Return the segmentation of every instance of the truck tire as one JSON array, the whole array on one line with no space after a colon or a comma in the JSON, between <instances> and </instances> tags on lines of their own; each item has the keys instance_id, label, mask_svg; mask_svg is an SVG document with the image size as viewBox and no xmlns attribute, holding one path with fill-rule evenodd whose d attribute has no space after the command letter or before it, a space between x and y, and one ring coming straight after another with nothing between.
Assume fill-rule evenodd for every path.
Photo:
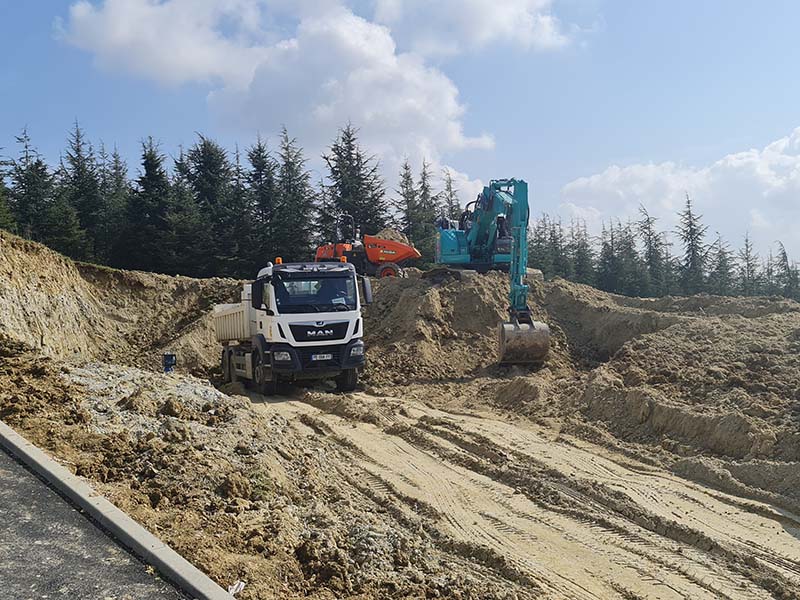
<instances>
[{"instance_id":1,"label":"truck tire","mask_svg":"<svg viewBox=\"0 0 800 600\"><path fill-rule=\"evenodd\" d=\"M229 354L227 348L222 350L221 355L221 363L222 377L223 383L230 383L230 371Z\"/></svg>"},{"instance_id":2,"label":"truck tire","mask_svg":"<svg viewBox=\"0 0 800 600\"><path fill-rule=\"evenodd\" d=\"M400 267L396 264L391 262L387 262L382 264L377 267L377 274L379 278L390 277L400 277L402 273Z\"/></svg>"},{"instance_id":3,"label":"truck tire","mask_svg":"<svg viewBox=\"0 0 800 600\"><path fill-rule=\"evenodd\" d=\"M228 381L231 383L236 383L238 380L238 376L235 369L234 360L234 352L230 352L228 355Z\"/></svg>"},{"instance_id":4,"label":"truck tire","mask_svg":"<svg viewBox=\"0 0 800 600\"><path fill-rule=\"evenodd\" d=\"M277 379L268 380L264 380L262 372L260 368L261 358L261 353L256 353L254 357L253 373L255 386L257 392L265 396L273 396L278 394L279 390L279 385Z\"/></svg>"},{"instance_id":5,"label":"truck tire","mask_svg":"<svg viewBox=\"0 0 800 600\"><path fill-rule=\"evenodd\" d=\"M335 379L337 391L342 392L351 392L355 390L358 382L358 373L357 369L348 369L341 372L341 374Z\"/></svg>"}]
</instances>

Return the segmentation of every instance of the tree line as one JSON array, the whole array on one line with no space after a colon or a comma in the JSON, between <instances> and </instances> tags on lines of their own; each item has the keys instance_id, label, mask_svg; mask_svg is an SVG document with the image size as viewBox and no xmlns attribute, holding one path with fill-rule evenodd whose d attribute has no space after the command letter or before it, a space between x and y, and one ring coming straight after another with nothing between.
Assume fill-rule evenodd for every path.
<instances>
[{"instance_id":1,"label":"tree line","mask_svg":"<svg viewBox=\"0 0 800 600\"><path fill-rule=\"evenodd\" d=\"M360 232L374 234L388 226L396 227L424 252L424 261L433 260L436 217L444 213L456 215L458 208L457 193L448 170L443 172L444 190L435 193L431 166L424 162L416 179L407 160L402 166L399 190L389 192L380 172L380 163L360 147L357 128L349 124L341 129L322 158L327 170L325 180L313 181L303 149L285 128L273 150L260 138L242 152L237 148L231 154L214 140L200 134L192 146L169 158L151 136L142 142L138 173L134 178L117 150L93 145L77 122L67 138L67 148L53 169L37 151L25 129L16 139L17 153L0 163L0 227L44 244L72 258L123 268L201 277L218 276L248 278L276 255L288 261L312 259L317 244L338 240L337 224L341 214L351 214Z\"/></svg>"},{"instance_id":2,"label":"tree line","mask_svg":"<svg viewBox=\"0 0 800 600\"><path fill-rule=\"evenodd\" d=\"M288 261L312 259L316 245L336 240L338 216L349 213L362 233L375 234L389 225L407 235L422 254L422 266L434 261L437 216L457 219L462 211L449 169L437 177L424 160L416 177L407 159L400 167L397 190L388 190L378 161L362 149L354 125L342 127L322 157L327 173L314 181L303 149L284 127L273 150L261 137L243 151L229 152L214 140L200 134L192 146L169 158L153 138L144 139L135 177L117 150L93 145L77 122L69 134L64 153L54 168L47 164L24 129L16 139L16 153L0 162L0 227L44 244L72 258L124 268L200 277L221 276L248 278L276 255ZM607 223L598 237L589 235L585 223L573 222L566 226L559 219L544 215L532 222L529 232L530 265L541 269L547 278L558 276L616 293L648 297L705 292L724 295L782 295L800 300L798 268L779 241L776 251L759 257L747 235L740 250L734 252L720 235L709 241L706 227L688 196L675 235L680 248L674 249L654 218L642 207L637 221Z\"/></svg>"},{"instance_id":3,"label":"tree line","mask_svg":"<svg viewBox=\"0 0 800 600\"><path fill-rule=\"evenodd\" d=\"M529 264L542 270L546 278L559 277L593 286L606 291L630 296L651 297L705 293L719 295L782 296L800 301L800 268L789 257L783 243L776 241L776 252L771 251L765 256L759 256L747 234L744 238L742 247L735 252L719 233L709 241L707 227L687 194L684 209L679 213L678 226L674 232L677 248L673 248L667 233L658 229L656 218L649 214L645 207L639 207L639 220L619 221L605 224L599 237L589 236L585 223L572 222L566 227L559 219L544 215L536 219L529 231Z\"/></svg>"}]
</instances>

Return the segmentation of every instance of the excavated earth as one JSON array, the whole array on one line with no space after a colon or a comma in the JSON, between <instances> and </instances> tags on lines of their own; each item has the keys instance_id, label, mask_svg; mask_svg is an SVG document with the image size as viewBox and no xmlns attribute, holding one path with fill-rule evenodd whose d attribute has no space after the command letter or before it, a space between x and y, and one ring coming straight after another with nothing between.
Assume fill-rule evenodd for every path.
<instances>
[{"instance_id":1,"label":"excavated earth","mask_svg":"<svg viewBox=\"0 0 800 600\"><path fill-rule=\"evenodd\" d=\"M209 313L212 304L237 299L240 283L116 271L70 261L42 247L0 232L0 418L56 457L220 583L247 582L238 598L800 598L800 305L786 300L701 297L648 300L619 297L563 281L532 283L530 303L538 319L549 323L553 333L551 356L543 369L500 368L496 363L496 328L504 313L507 285L503 275L463 276L434 271L374 282L376 301L365 314L369 363L360 392L338 395L326 386L293 389L287 396L266 399L240 386L215 387L217 355ZM181 373L165 376L156 368L165 349L177 352Z\"/></svg>"}]
</instances>

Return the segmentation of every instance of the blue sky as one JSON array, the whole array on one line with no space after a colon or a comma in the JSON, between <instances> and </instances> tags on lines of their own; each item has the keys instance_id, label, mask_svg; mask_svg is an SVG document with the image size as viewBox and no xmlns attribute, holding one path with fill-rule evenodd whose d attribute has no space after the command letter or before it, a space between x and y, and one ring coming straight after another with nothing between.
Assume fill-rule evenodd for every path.
<instances>
[{"instance_id":1,"label":"blue sky","mask_svg":"<svg viewBox=\"0 0 800 600\"><path fill-rule=\"evenodd\" d=\"M455 173L466 200L482 181L495 177L520 176L532 182L534 211L584 219L595 229L605 220L633 215L641 201L670 229L684 193L690 193L711 226L736 244L748 229L764 251L777 238L800 256L800 242L792 227L800 215L800 91L798 30L800 3L727 1L617 2L598 0L512 0L506 13L498 16L494 3L471 0L463 11L437 11L419 0L336 2L268 0L167 0L159 13L145 0L19 2L0 0L0 50L5 58L0 79L0 146L13 155L13 136L27 125L37 147L55 163L72 122L77 118L93 140L117 145L135 170L139 139L153 134L169 154L192 142L196 131L213 136L229 147L251 143L257 131L271 138L284 123L308 150L314 172L324 171L316 158L347 118L362 129L364 141L383 160L390 185L399 160L406 155L417 165L424 158Z\"/></svg>"}]
</instances>

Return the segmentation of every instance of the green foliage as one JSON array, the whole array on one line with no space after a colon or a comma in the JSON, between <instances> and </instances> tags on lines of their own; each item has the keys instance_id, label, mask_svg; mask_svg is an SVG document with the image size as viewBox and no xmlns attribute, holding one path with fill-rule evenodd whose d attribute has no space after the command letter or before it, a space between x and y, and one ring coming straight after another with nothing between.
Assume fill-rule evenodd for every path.
<instances>
[{"instance_id":1,"label":"green foliage","mask_svg":"<svg viewBox=\"0 0 800 600\"><path fill-rule=\"evenodd\" d=\"M377 162L362 151L352 124L341 129L325 157L329 177L313 186L302 149L284 128L275 155L260 138L240 157L237 149L232 156L215 141L202 136L186 151L170 162L150 137L143 144L138 178L131 183L127 167L116 149L109 155L101 143L96 154L77 123L68 140L65 157L53 171L36 152L25 129L18 138L18 157L0 165L0 227L45 244L73 258L94 260L115 266L196 276L254 277L258 269L278 255L289 261L313 259L315 243L336 239L336 216L347 211L365 233L373 233L384 226L390 217ZM677 231L681 256L674 258L664 232L643 206L637 223L604 223L600 237L590 237L585 223L573 222L565 228L560 219L543 215L531 223L528 237L530 266L541 269L547 278L562 277L620 294L651 297L688 293L779 295L800 300L800 274L780 241L762 261L747 235L742 248L734 253L719 236L709 247L705 243L706 228L688 196ZM408 160L401 167L392 223L404 232L423 253L422 266L433 261L436 236L434 221L441 215L456 219L462 212L449 168L442 171L443 190L435 192L429 164L425 161L416 180Z\"/></svg>"},{"instance_id":2,"label":"green foliage","mask_svg":"<svg viewBox=\"0 0 800 600\"><path fill-rule=\"evenodd\" d=\"M731 295L734 291L736 286L733 253L729 248L726 242L718 235L717 239L710 249L709 258L709 271L706 289L709 293L719 295Z\"/></svg>"},{"instance_id":3,"label":"green foliage","mask_svg":"<svg viewBox=\"0 0 800 600\"><path fill-rule=\"evenodd\" d=\"M701 216L694 213L691 200L687 193L685 209L680 213L677 234L683 245L684 252L683 259L680 265L680 278L682 291L688 295L699 293L704 290L704 274L706 265L707 251L704 240L707 227L701 223Z\"/></svg>"},{"instance_id":4,"label":"green foliage","mask_svg":"<svg viewBox=\"0 0 800 600\"><path fill-rule=\"evenodd\" d=\"M323 215L327 222L322 225L330 228L330 221L335 222L339 215L346 214L352 216L356 227L364 234L376 234L388 224L388 208L385 186L379 172L379 164L374 157L369 156L360 148L357 137L358 131L351 123L340 130L329 151L323 158L328 166L330 185L326 186L324 211Z\"/></svg>"},{"instance_id":5,"label":"green foliage","mask_svg":"<svg viewBox=\"0 0 800 600\"><path fill-rule=\"evenodd\" d=\"M16 220L13 214L8 198L8 193L1 177L0 180L0 228L15 233L17 228Z\"/></svg>"},{"instance_id":6,"label":"green foliage","mask_svg":"<svg viewBox=\"0 0 800 600\"><path fill-rule=\"evenodd\" d=\"M151 136L142 144L141 163L141 173L136 183L136 187L127 204L125 229L115 249L115 262L125 268L165 272L168 267L164 248L169 232L168 214L170 209L170 185L165 165L165 158Z\"/></svg>"},{"instance_id":7,"label":"green foliage","mask_svg":"<svg viewBox=\"0 0 800 600\"><path fill-rule=\"evenodd\" d=\"M458 191L455 187L450 169L446 168L443 171L444 190L441 193L441 203L445 216L450 219L458 220L462 211L458 197Z\"/></svg>"},{"instance_id":8,"label":"green foliage","mask_svg":"<svg viewBox=\"0 0 800 600\"><path fill-rule=\"evenodd\" d=\"M101 192L101 184L98 163L91 144L87 142L83 131L77 122L68 139L68 146L64 160L58 172L58 182L60 193L75 210L78 216L81 228L86 231L86 254L80 258L107 261L109 250L103 226L103 219L107 211L106 201Z\"/></svg>"},{"instance_id":9,"label":"green foliage","mask_svg":"<svg viewBox=\"0 0 800 600\"><path fill-rule=\"evenodd\" d=\"M430 165L424 160L415 192L415 201L412 212L408 215L409 229L409 238L414 246L418 249L422 256L421 261L422 266L434 262L437 231L434 223L439 212L437 198L432 189Z\"/></svg>"},{"instance_id":10,"label":"green foliage","mask_svg":"<svg viewBox=\"0 0 800 600\"><path fill-rule=\"evenodd\" d=\"M412 170L408 160L406 159L401 166L399 184L399 189L397 190L398 198L394 204L399 216L397 220L399 228L405 235L410 237L413 225L417 217L417 191L414 182Z\"/></svg>"},{"instance_id":11,"label":"green foliage","mask_svg":"<svg viewBox=\"0 0 800 600\"><path fill-rule=\"evenodd\" d=\"M278 164L269 151L266 144L259 136L255 144L246 151L249 167L246 173L246 184L249 195L249 206L252 212L252 218L253 235L250 249L251 263L251 271L255 272L267 262L273 259L278 251L276 240L277 231L276 210L280 199L277 181Z\"/></svg>"},{"instance_id":12,"label":"green foliage","mask_svg":"<svg viewBox=\"0 0 800 600\"><path fill-rule=\"evenodd\" d=\"M280 199L275 212L275 221L281 225L276 229L277 253L287 261L296 261L309 260L314 255L313 244L314 209L317 200L315 191L310 182L310 173L306 170L303 152L294 138L290 138L284 127L281 137L279 155L279 167L277 180Z\"/></svg>"},{"instance_id":13,"label":"green foliage","mask_svg":"<svg viewBox=\"0 0 800 600\"><path fill-rule=\"evenodd\" d=\"M16 139L17 143L21 146L18 158L12 162L10 173L10 187L9 194L10 202L17 224L18 233L30 239L46 243L43 230L48 206L54 201L54 182L53 177L44 161L32 146L28 131L24 130Z\"/></svg>"}]
</instances>

